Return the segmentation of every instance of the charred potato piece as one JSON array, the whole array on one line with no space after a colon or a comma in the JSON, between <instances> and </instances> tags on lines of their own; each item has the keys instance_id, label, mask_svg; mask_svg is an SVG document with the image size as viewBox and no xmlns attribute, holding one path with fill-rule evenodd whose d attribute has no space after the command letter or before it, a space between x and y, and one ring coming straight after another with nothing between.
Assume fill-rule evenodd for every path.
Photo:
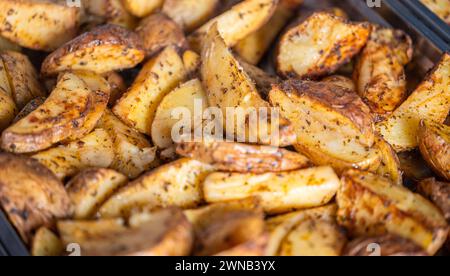
<instances>
[{"instance_id":1,"label":"charred potato piece","mask_svg":"<svg viewBox=\"0 0 450 276\"><path fill-rule=\"evenodd\" d=\"M261 198L261 205L265 212L273 214L286 212L297 209L315 207L327 204L335 195L340 184L337 176L331 167L318 167L308 169L277 173L254 174L226 173L219 172L210 174L205 180L203 187L205 199L208 203L214 203L242 199L253 196L257 196Z\"/></svg>"},{"instance_id":2,"label":"charred potato piece","mask_svg":"<svg viewBox=\"0 0 450 276\"><path fill-rule=\"evenodd\" d=\"M79 140L40 152L32 156L35 159L47 167L61 180L74 175L83 169L91 167L107 168L113 163L114 157L113 142L107 131L100 129L96 129L90 134Z\"/></svg>"},{"instance_id":3,"label":"charred potato piece","mask_svg":"<svg viewBox=\"0 0 450 276\"><path fill-rule=\"evenodd\" d=\"M421 120L428 120L439 123L443 123L446 119L449 113L450 107L450 54L445 54L440 62L430 74L409 97L406 101L389 116L385 121L381 122L376 125L378 132L383 136L386 141L392 145L397 152L411 150L415 148L419 145L418 139Z\"/></svg>"},{"instance_id":4,"label":"charred potato piece","mask_svg":"<svg viewBox=\"0 0 450 276\"><path fill-rule=\"evenodd\" d=\"M374 113L381 114L385 114L394 111L404 100L407 96L407 84L404 66L411 61L413 53L412 41L410 37L402 31L374 26L369 41L359 57L355 67L354 76L355 83L357 84L357 91L369 106Z\"/></svg>"},{"instance_id":5,"label":"charred potato piece","mask_svg":"<svg viewBox=\"0 0 450 276\"><path fill-rule=\"evenodd\" d=\"M121 0L82 0L82 4L85 9L89 15L93 16L93 18L84 19L89 23L94 23L101 24L105 22L121 26L131 30L135 28L137 22L136 18L131 15L125 8Z\"/></svg>"},{"instance_id":6,"label":"charred potato piece","mask_svg":"<svg viewBox=\"0 0 450 276\"><path fill-rule=\"evenodd\" d=\"M399 185L403 185L403 173L401 167L400 159L394 149L383 139L377 136L375 147L380 151L381 159L381 164L376 173L381 176L388 178L395 184Z\"/></svg>"},{"instance_id":7,"label":"charred potato piece","mask_svg":"<svg viewBox=\"0 0 450 276\"><path fill-rule=\"evenodd\" d=\"M362 237L351 241L346 247L343 254L345 256L429 256L421 247L410 241L399 237L394 235L384 235L386 236L370 237Z\"/></svg>"},{"instance_id":8,"label":"charred potato piece","mask_svg":"<svg viewBox=\"0 0 450 276\"><path fill-rule=\"evenodd\" d=\"M120 26L108 24L103 26L98 27L91 31L83 34L69 42L49 55L44 61L42 65L41 72L44 76L51 76L63 71L72 70L82 70L91 71L102 74L112 71L130 68L134 67L144 59L145 53L142 42L136 34Z\"/></svg>"},{"instance_id":9,"label":"charred potato piece","mask_svg":"<svg viewBox=\"0 0 450 276\"><path fill-rule=\"evenodd\" d=\"M72 209L71 203L62 183L58 180L52 172L35 160L25 157L18 156L6 153L0 153L0 205L26 244L30 242L32 232L42 226L46 226L51 227L55 219L61 218L65 218L71 215Z\"/></svg>"},{"instance_id":10,"label":"charred potato piece","mask_svg":"<svg viewBox=\"0 0 450 276\"><path fill-rule=\"evenodd\" d=\"M74 37L81 19L81 14L80 9L63 4L52 1L20 0L22 1L0 0L0 10L5 11L0 14L0 34L6 38L24 47L36 50L51 51L57 48Z\"/></svg>"},{"instance_id":11,"label":"charred potato piece","mask_svg":"<svg viewBox=\"0 0 450 276\"><path fill-rule=\"evenodd\" d=\"M205 23L215 14L221 1L217 0L165 0L163 6L162 11L166 14L187 32L191 32Z\"/></svg>"},{"instance_id":12,"label":"charred potato piece","mask_svg":"<svg viewBox=\"0 0 450 276\"><path fill-rule=\"evenodd\" d=\"M187 48L187 41L185 37L182 29L172 20L167 16L161 13L157 13L149 16L142 20L138 26L135 31L140 38L143 42L147 57L151 57L158 52L163 49L170 45L174 45L181 49Z\"/></svg>"},{"instance_id":13,"label":"charred potato piece","mask_svg":"<svg viewBox=\"0 0 450 276\"><path fill-rule=\"evenodd\" d=\"M95 169L93 168L84 170L70 180L67 185L67 191L74 206L74 219L89 219L93 217L101 205L116 191L128 181L127 177L113 170L107 169Z\"/></svg>"},{"instance_id":14,"label":"charred potato piece","mask_svg":"<svg viewBox=\"0 0 450 276\"><path fill-rule=\"evenodd\" d=\"M137 211L174 206L182 208L191 208L197 206L203 201L202 188L202 183L206 176L213 170L211 166L202 163L195 160L184 158L160 167L143 175L126 186L122 188L103 205L99 211L100 215L107 218L121 216L127 216Z\"/></svg>"},{"instance_id":15,"label":"charred potato piece","mask_svg":"<svg viewBox=\"0 0 450 276\"><path fill-rule=\"evenodd\" d=\"M335 85L340 86L349 90L354 91L356 92L356 88L355 84L352 79L348 78L344 76L338 75L333 75L322 79L322 82L331 83Z\"/></svg>"},{"instance_id":16,"label":"charred potato piece","mask_svg":"<svg viewBox=\"0 0 450 276\"><path fill-rule=\"evenodd\" d=\"M46 101L46 97L38 97L33 99L25 105L25 107L20 110L20 111L15 117L13 121L13 124L28 116L28 115L34 111Z\"/></svg>"},{"instance_id":17,"label":"charred potato piece","mask_svg":"<svg viewBox=\"0 0 450 276\"><path fill-rule=\"evenodd\" d=\"M114 160L110 167L126 175L130 178L133 179L137 177L142 173L153 167L153 163L155 159L156 148L152 146L145 136L126 125L115 116L111 111L107 110L103 116L99 123L99 127L105 129L112 138L113 147L115 155Z\"/></svg>"},{"instance_id":18,"label":"charred potato piece","mask_svg":"<svg viewBox=\"0 0 450 276\"><path fill-rule=\"evenodd\" d=\"M428 179L424 180L419 183L417 188L419 193L425 197L429 199L439 207L444 215L448 223L450 223L450 183L440 182L433 178Z\"/></svg>"},{"instance_id":19,"label":"charred potato piece","mask_svg":"<svg viewBox=\"0 0 450 276\"><path fill-rule=\"evenodd\" d=\"M217 24L217 28L225 43L228 47L232 47L238 43L238 42L257 30L269 20L276 8L277 0L247 0L239 3L234 6L220 15L212 19L191 34L188 38L190 44L193 49L198 52L201 52L204 38L207 34L212 26Z\"/></svg>"},{"instance_id":20,"label":"charred potato piece","mask_svg":"<svg viewBox=\"0 0 450 276\"><path fill-rule=\"evenodd\" d=\"M33 241L31 247L31 256L61 256L64 251L63 245L60 239L51 231L45 227L41 227L36 233L34 237L33 236Z\"/></svg>"},{"instance_id":21,"label":"charred potato piece","mask_svg":"<svg viewBox=\"0 0 450 276\"><path fill-rule=\"evenodd\" d=\"M150 14L162 6L165 0L121 0L125 7L129 12L135 16L140 17L144 17Z\"/></svg>"},{"instance_id":22,"label":"charred potato piece","mask_svg":"<svg viewBox=\"0 0 450 276\"><path fill-rule=\"evenodd\" d=\"M255 173L278 172L295 170L311 166L309 160L301 154L283 149L267 146L260 146L238 143L222 141L216 141L206 138L201 141L181 141L176 148L179 155L191 158L213 165L218 171L246 173Z\"/></svg>"},{"instance_id":23,"label":"charred potato piece","mask_svg":"<svg viewBox=\"0 0 450 276\"><path fill-rule=\"evenodd\" d=\"M422 121L419 130L419 147L422 155L432 169L439 175L445 179L450 181L450 127L443 124L439 124L428 121Z\"/></svg>"},{"instance_id":24,"label":"charred potato piece","mask_svg":"<svg viewBox=\"0 0 450 276\"><path fill-rule=\"evenodd\" d=\"M364 172L356 170L349 170L342 176L340 188L337 195L338 211L338 222L346 228L351 236L362 236L367 235L371 236L393 234L412 241L418 245L430 255L434 255L444 244L448 235L448 226L446 221L439 210L431 203L421 196L410 191L402 186L394 185L387 179L368 172Z\"/></svg>"},{"instance_id":25,"label":"charred potato piece","mask_svg":"<svg viewBox=\"0 0 450 276\"><path fill-rule=\"evenodd\" d=\"M305 21L291 29L283 35L280 41L276 59L278 72L285 77L295 76L301 78L315 78L335 72L341 66L351 60L355 55L359 53L366 43L370 34L370 28L368 24L364 23L351 23L340 17L337 17L327 12L317 12L312 15Z\"/></svg>"},{"instance_id":26,"label":"charred potato piece","mask_svg":"<svg viewBox=\"0 0 450 276\"><path fill-rule=\"evenodd\" d=\"M238 55L251 64L255 65L259 63L266 52L270 47L280 32L294 15L296 10L303 2L303 0L280 0L276 8L274 13L268 22L258 30L252 34L251 34L239 42L234 48Z\"/></svg>"},{"instance_id":27,"label":"charred potato piece","mask_svg":"<svg viewBox=\"0 0 450 276\"><path fill-rule=\"evenodd\" d=\"M419 0L432 11L449 25L450 25L450 4L448 1L444 0Z\"/></svg>"}]
</instances>

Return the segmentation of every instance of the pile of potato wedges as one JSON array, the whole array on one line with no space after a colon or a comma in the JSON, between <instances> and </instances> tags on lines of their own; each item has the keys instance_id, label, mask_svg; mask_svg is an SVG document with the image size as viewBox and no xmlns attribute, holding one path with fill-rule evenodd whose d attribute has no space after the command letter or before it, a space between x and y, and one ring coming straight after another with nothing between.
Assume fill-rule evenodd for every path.
<instances>
[{"instance_id":1,"label":"pile of potato wedges","mask_svg":"<svg viewBox=\"0 0 450 276\"><path fill-rule=\"evenodd\" d=\"M344 10L324 8L306 12L303 0L85 0L77 8L58 0L0 0L0 61L0 207L34 256L69 255L68 246L77 245L84 256L122 255L133 256L340 256L344 255L423 256L448 254L450 211L450 53L446 53L417 87L411 91L406 67L414 60L414 43L407 33L366 22L351 21ZM226 114L227 108L267 108L279 112L278 124L269 120L258 122L279 134L268 138L246 120L243 126L256 136L255 140L223 140L212 137L173 139L173 130L177 123L172 110L183 108L195 114L200 100L202 109L213 108ZM217 125L216 132L238 132L238 126ZM194 118L192 131L205 125L201 118Z\"/></svg>"}]
</instances>

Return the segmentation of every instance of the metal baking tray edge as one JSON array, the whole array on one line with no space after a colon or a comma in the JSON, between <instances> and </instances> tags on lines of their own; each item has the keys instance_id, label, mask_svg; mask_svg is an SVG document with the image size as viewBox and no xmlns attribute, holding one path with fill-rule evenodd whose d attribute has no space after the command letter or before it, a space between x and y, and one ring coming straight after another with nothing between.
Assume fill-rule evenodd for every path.
<instances>
[{"instance_id":1,"label":"metal baking tray edge","mask_svg":"<svg viewBox=\"0 0 450 276\"><path fill-rule=\"evenodd\" d=\"M28 256L30 255L29 251L20 237L2 210L0 208L0 246L3 250L3 253L9 256ZM1 257L2 251L0 247L0 255Z\"/></svg>"}]
</instances>

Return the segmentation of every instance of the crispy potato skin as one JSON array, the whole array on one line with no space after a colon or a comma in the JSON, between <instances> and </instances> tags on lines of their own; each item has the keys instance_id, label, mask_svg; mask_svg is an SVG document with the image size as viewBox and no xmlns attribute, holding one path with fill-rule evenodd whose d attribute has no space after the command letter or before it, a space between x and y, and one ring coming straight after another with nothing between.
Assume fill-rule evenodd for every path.
<instances>
[{"instance_id":1,"label":"crispy potato skin","mask_svg":"<svg viewBox=\"0 0 450 276\"><path fill-rule=\"evenodd\" d=\"M46 226L51 227L55 219L61 218L65 218L71 215L72 209L71 203L62 183L58 180L52 172L40 164L38 161L25 157L18 156L6 153L0 153L0 203L2 208L25 242L29 244L32 232L42 226Z\"/></svg>"},{"instance_id":2,"label":"crispy potato skin","mask_svg":"<svg viewBox=\"0 0 450 276\"><path fill-rule=\"evenodd\" d=\"M33 99L25 105L15 117L13 121L13 124L19 121L27 116L32 112L34 111L46 101L46 97L38 97Z\"/></svg>"},{"instance_id":3,"label":"crispy potato skin","mask_svg":"<svg viewBox=\"0 0 450 276\"><path fill-rule=\"evenodd\" d=\"M31 256L61 256L64 250L61 240L51 231L45 227L41 227L36 233L33 238L33 241L31 247Z\"/></svg>"},{"instance_id":4,"label":"crispy potato skin","mask_svg":"<svg viewBox=\"0 0 450 276\"><path fill-rule=\"evenodd\" d=\"M340 17L338 17L326 12L317 12L312 15L305 21L286 32L282 37L279 44L276 60L278 73L286 77L314 78L333 73L342 65L348 62L354 56L359 53L366 43L370 34L370 28L368 24L364 23L351 23Z\"/></svg>"},{"instance_id":5,"label":"crispy potato skin","mask_svg":"<svg viewBox=\"0 0 450 276\"><path fill-rule=\"evenodd\" d=\"M188 47L187 41L183 31L174 21L164 14L160 13L156 13L149 16L142 20L138 26L135 31L140 38L143 42L143 45L146 52L146 56L150 57L157 53L161 50L170 45L174 45L181 49L187 49Z\"/></svg>"},{"instance_id":6,"label":"crispy potato skin","mask_svg":"<svg viewBox=\"0 0 450 276\"><path fill-rule=\"evenodd\" d=\"M178 144L177 149L179 155L191 158L213 165L217 170L221 171L247 173L255 173L278 172L294 170L309 167L310 163L308 159L301 154L274 147L264 146L256 146L238 143L228 142L218 142L205 140L201 142L187 142L183 141Z\"/></svg>"},{"instance_id":7,"label":"crispy potato skin","mask_svg":"<svg viewBox=\"0 0 450 276\"><path fill-rule=\"evenodd\" d=\"M332 83L332 84L340 86L349 90L354 91L356 92L356 88L355 84L352 79L348 78L344 76L338 75L333 75L322 79L322 82Z\"/></svg>"},{"instance_id":8,"label":"crispy potato skin","mask_svg":"<svg viewBox=\"0 0 450 276\"><path fill-rule=\"evenodd\" d=\"M116 25L108 24L103 26L98 27L91 31L83 34L64 45L49 55L44 61L42 65L41 72L44 76L51 76L67 70L84 70L91 71L102 74L121 69L125 69L134 67L144 59L145 53L141 39L135 33Z\"/></svg>"},{"instance_id":9,"label":"crispy potato skin","mask_svg":"<svg viewBox=\"0 0 450 276\"><path fill-rule=\"evenodd\" d=\"M9 39L24 47L39 50L50 51L55 49L75 36L81 17L80 9L56 3L53 1L7 0L0 0L0 9L3 11L0 16L0 34Z\"/></svg>"},{"instance_id":10,"label":"crispy potato skin","mask_svg":"<svg viewBox=\"0 0 450 276\"><path fill-rule=\"evenodd\" d=\"M166 14L187 32L191 32L205 23L215 14L218 9L219 5L221 1L217 0L165 0L163 5L162 12Z\"/></svg>"},{"instance_id":11,"label":"crispy potato skin","mask_svg":"<svg viewBox=\"0 0 450 276\"><path fill-rule=\"evenodd\" d=\"M373 111L378 114L385 114L393 111L407 98L407 84L404 66L411 61L413 54L412 40L407 34L400 30L389 29L373 26L370 38L366 46L359 57L355 67L354 76L355 83L357 84L357 91Z\"/></svg>"},{"instance_id":12,"label":"crispy potato skin","mask_svg":"<svg viewBox=\"0 0 450 276\"><path fill-rule=\"evenodd\" d=\"M355 239L348 243L344 251L343 255L346 256L428 256L428 254L421 248L412 242L408 240L392 235L384 235L386 236L370 237L363 237ZM375 244L380 246L380 252L376 252L371 245L375 245Z\"/></svg>"},{"instance_id":13,"label":"crispy potato skin","mask_svg":"<svg viewBox=\"0 0 450 276\"><path fill-rule=\"evenodd\" d=\"M431 122L422 121L420 124L419 133L419 147L423 157L427 162L430 167L440 176L449 181L450 181L450 127L443 124L439 124Z\"/></svg>"},{"instance_id":14,"label":"crispy potato skin","mask_svg":"<svg viewBox=\"0 0 450 276\"><path fill-rule=\"evenodd\" d=\"M450 183L440 182L433 178L429 178L420 182L417 187L418 192L425 197L429 199L439 207L444 215L448 223L450 223Z\"/></svg>"}]
</instances>

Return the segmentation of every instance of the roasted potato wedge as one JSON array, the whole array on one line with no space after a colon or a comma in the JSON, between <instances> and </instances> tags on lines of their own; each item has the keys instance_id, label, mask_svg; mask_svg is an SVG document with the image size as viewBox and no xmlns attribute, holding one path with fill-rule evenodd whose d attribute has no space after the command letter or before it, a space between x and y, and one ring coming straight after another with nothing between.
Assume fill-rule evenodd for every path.
<instances>
[{"instance_id":1,"label":"roasted potato wedge","mask_svg":"<svg viewBox=\"0 0 450 276\"><path fill-rule=\"evenodd\" d=\"M238 57L238 61L240 65L241 65L243 69L254 83L256 88L258 92L264 100L267 100L270 92L272 88L272 85L278 84L281 80L276 76L267 73L263 70L256 66L249 63Z\"/></svg>"},{"instance_id":2,"label":"roasted potato wedge","mask_svg":"<svg viewBox=\"0 0 450 276\"><path fill-rule=\"evenodd\" d=\"M36 233L34 237L33 236L33 241L31 247L31 256L61 256L64 251L63 245L60 239L51 231L45 227L41 227Z\"/></svg>"},{"instance_id":3,"label":"roasted potato wedge","mask_svg":"<svg viewBox=\"0 0 450 276\"><path fill-rule=\"evenodd\" d=\"M404 31L374 26L369 41L359 57L355 67L354 78L359 95L364 99L373 112L382 115L393 111L407 98L407 84L404 66L411 61L413 54L412 40Z\"/></svg>"},{"instance_id":4,"label":"roasted potato wedge","mask_svg":"<svg viewBox=\"0 0 450 276\"><path fill-rule=\"evenodd\" d=\"M40 152L32 156L35 159L47 167L61 180L74 175L83 169L91 167L107 168L111 166L115 158L112 139L106 130L102 129L96 129L93 132L81 139L76 141Z\"/></svg>"},{"instance_id":5,"label":"roasted potato wedge","mask_svg":"<svg viewBox=\"0 0 450 276\"><path fill-rule=\"evenodd\" d=\"M434 255L444 244L448 235L448 226L446 221L439 210L431 203L421 196L413 193L406 188L393 184L386 178L367 172L355 170L349 170L342 176L341 183L337 196L338 210L338 222L347 229L352 236L371 236L393 234L412 241L421 247L430 255Z\"/></svg>"},{"instance_id":6,"label":"roasted potato wedge","mask_svg":"<svg viewBox=\"0 0 450 276\"><path fill-rule=\"evenodd\" d=\"M286 77L314 78L333 73L341 66L348 62L354 56L359 53L366 43L370 34L370 28L368 24L364 23L350 23L343 18L335 16L327 12L317 12L312 15L305 21L292 28L282 36L278 48L278 52L276 58L278 73Z\"/></svg>"},{"instance_id":7,"label":"roasted potato wedge","mask_svg":"<svg viewBox=\"0 0 450 276\"><path fill-rule=\"evenodd\" d=\"M7 153L0 153L0 205L26 244L30 242L33 231L42 226L46 226L51 227L55 219L69 217L72 212L72 208L71 203L62 183L58 180L52 172L35 160L25 157L18 156Z\"/></svg>"},{"instance_id":8,"label":"roasted potato wedge","mask_svg":"<svg viewBox=\"0 0 450 276\"><path fill-rule=\"evenodd\" d=\"M150 136L152 125L157 108L165 96L181 82L186 78L189 73L184 64L182 59L174 46L169 46L156 56L145 64L131 87L116 104L113 109L114 114L118 116L123 122L141 132Z\"/></svg>"},{"instance_id":9,"label":"roasted potato wedge","mask_svg":"<svg viewBox=\"0 0 450 276\"><path fill-rule=\"evenodd\" d=\"M393 235L384 235L386 236L370 237L363 237L355 239L348 243L344 251L343 255L348 256L429 256L421 247L410 241Z\"/></svg>"},{"instance_id":10,"label":"roasted potato wedge","mask_svg":"<svg viewBox=\"0 0 450 276\"><path fill-rule=\"evenodd\" d=\"M149 16L142 20L138 26L135 31L142 41L147 57L151 57L163 49L170 45L174 45L181 49L185 49L188 47L186 38L182 29L171 19L167 15L160 13L156 13Z\"/></svg>"},{"instance_id":11,"label":"roasted potato wedge","mask_svg":"<svg viewBox=\"0 0 450 276\"><path fill-rule=\"evenodd\" d=\"M443 124L434 123L430 121L423 121L420 123L419 134L419 147L422 155L429 165L437 174L445 179L450 181L450 127Z\"/></svg>"},{"instance_id":12,"label":"roasted potato wedge","mask_svg":"<svg viewBox=\"0 0 450 276\"><path fill-rule=\"evenodd\" d=\"M95 214L100 206L116 191L122 186L128 182L128 178L124 175L113 170L100 168L99 169L91 168L82 171L70 180L67 185L67 191L74 207L74 218L82 220L92 218Z\"/></svg>"},{"instance_id":13,"label":"roasted potato wedge","mask_svg":"<svg viewBox=\"0 0 450 276\"><path fill-rule=\"evenodd\" d=\"M187 32L191 32L205 23L215 14L221 1L217 0L165 0L163 6L162 11L166 14Z\"/></svg>"},{"instance_id":14,"label":"roasted potato wedge","mask_svg":"<svg viewBox=\"0 0 450 276\"><path fill-rule=\"evenodd\" d=\"M420 182L417 187L419 193L425 197L431 200L436 206L440 208L446 219L449 224L450 222L450 183L440 182L433 178L429 178Z\"/></svg>"},{"instance_id":15,"label":"roasted potato wedge","mask_svg":"<svg viewBox=\"0 0 450 276\"><path fill-rule=\"evenodd\" d=\"M127 86L123 77L119 74L115 72L110 72L103 75L103 76L109 84L111 92L108 104L110 107L114 106L117 101L121 98L127 89Z\"/></svg>"},{"instance_id":16,"label":"roasted potato wedge","mask_svg":"<svg viewBox=\"0 0 450 276\"><path fill-rule=\"evenodd\" d=\"M135 17L130 14L124 6L121 0L82 0L82 4L89 16L90 14L92 18L85 19L88 23L92 22L98 24L109 23L122 26L131 30L136 27L137 21Z\"/></svg>"},{"instance_id":17,"label":"roasted potato wedge","mask_svg":"<svg viewBox=\"0 0 450 276\"><path fill-rule=\"evenodd\" d=\"M107 218L122 216L127 216L137 211L174 206L182 208L192 208L197 206L203 201L202 186L203 181L208 174L214 170L211 166L191 159L184 158L160 167L157 169L147 173L122 188L103 205L99 211L100 216Z\"/></svg>"},{"instance_id":18,"label":"roasted potato wedge","mask_svg":"<svg viewBox=\"0 0 450 276\"><path fill-rule=\"evenodd\" d=\"M19 121L27 116L32 112L34 111L46 101L46 97L39 97L35 98L26 104L24 108L22 108L18 114L15 117L13 121L13 124L17 123Z\"/></svg>"},{"instance_id":19,"label":"roasted potato wedge","mask_svg":"<svg viewBox=\"0 0 450 276\"><path fill-rule=\"evenodd\" d=\"M341 75L333 75L320 80L323 82L332 83L332 84L340 86L349 90L354 91L356 92L356 88L355 84L352 79L346 77Z\"/></svg>"},{"instance_id":20,"label":"roasted potato wedge","mask_svg":"<svg viewBox=\"0 0 450 276\"><path fill-rule=\"evenodd\" d=\"M268 21L275 10L278 0L247 0L239 3L234 6L220 15L212 19L191 34L188 38L190 44L193 49L198 52L201 52L204 38L207 34L213 25L217 24L217 28L225 43L228 47L232 47L250 34L256 31Z\"/></svg>"},{"instance_id":21,"label":"roasted potato wedge","mask_svg":"<svg viewBox=\"0 0 450 276\"><path fill-rule=\"evenodd\" d=\"M259 146L223 141L217 141L205 138L201 141L190 141L182 140L177 146L177 153L182 156L191 158L213 165L217 170L226 172L255 173L278 172L296 170L308 167L311 165L308 159L301 154L283 149L267 146Z\"/></svg>"},{"instance_id":22,"label":"roasted potato wedge","mask_svg":"<svg viewBox=\"0 0 450 276\"><path fill-rule=\"evenodd\" d=\"M81 19L81 10L75 7L70 6L57 1L46 1L24 0L17 1L5 0L0 0L0 10L5 11L0 14L0 34L6 38L24 47L37 50L52 51L71 39L75 36Z\"/></svg>"},{"instance_id":23,"label":"roasted potato wedge","mask_svg":"<svg viewBox=\"0 0 450 276\"><path fill-rule=\"evenodd\" d=\"M3 51L10 51L21 52L21 47L13 42L1 36L0 37L0 50Z\"/></svg>"},{"instance_id":24,"label":"roasted potato wedge","mask_svg":"<svg viewBox=\"0 0 450 276\"><path fill-rule=\"evenodd\" d=\"M135 16L140 17L144 17L150 14L162 6L165 0L121 0L125 7L129 12Z\"/></svg>"},{"instance_id":25,"label":"roasted potato wedge","mask_svg":"<svg viewBox=\"0 0 450 276\"><path fill-rule=\"evenodd\" d=\"M189 134L193 131L203 126L203 112L199 112L195 109L198 108L205 111L208 107L208 100L200 79L193 79L179 86L167 95L164 98L158 106L152 125L151 135L153 143L160 149L166 149L174 146L174 139L173 135L182 135L179 133L175 133L174 127L178 127L179 131L188 132Z\"/></svg>"},{"instance_id":26,"label":"roasted potato wedge","mask_svg":"<svg viewBox=\"0 0 450 276\"><path fill-rule=\"evenodd\" d=\"M254 174L226 173L219 172L210 174L205 180L203 187L205 199L208 203L214 203L242 199L253 196L257 196L261 198L261 205L265 212L273 214L287 212L297 209L316 207L327 204L334 197L339 186L339 179L331 167L318 167L308 169L277 173Z\"/></svg>"},{"instance_id":27,"label":"roasted potato wedge","mask_svg":"<svg viewBox=\"0 0 450 276\"><path fill-rule=\"evenodd\" d=\"M279 0L274 13L268 22L258 30L240 41L234 48L238 55L248 62L255 65L259 63L266 52L270 47L280 32L294 15L297 9L305 0Z\"/></svg>"},{"instance_id":28,"label":"roasted potato wedge","mask_svg":"<svg viewBox=\"0 0 450 276\"><path fill-rule=\"evenodd\" d=\"M296 137L290 122L282 118L278 118L278 124L270 121L269 117L273 112L269 103L263 100L257 90L255 85L238 61L227 47L217 28L217 24L214 24L205 39L205 43L202 54L201 76L207 93L208 101L210 106L220 108L225 118L223 119L224 127L227 131L227 138L231 135L236 136L240 142L257 142L260 144L267 144L275 146L285 146L290 145L294 142ZM249 118L252 111L258 114L261 110L265 110L269 116L257 116L256 120L259 126L263 125L267 127L251 127L248 120L243 123L238 122L236 113L229 116L228 108L241 108L245 118ZM230 120L232 125L226 125ZM275 131L279 135L273 135Z\"/></svg>"},{"instance_id":29,"label":"roasted potato wedge","mask_svg":"<svg viewBox=\"0 0 450 276\"><path fill-rule=\"evenodd\" d=\"M406 101L389 116L386 120L381 122L376 125L378 132L383 136L386 141L392 145L397 152L411 150L415 148L419 145L418 139L421 120L428 120L439 123L443 123L446 119L450 110L450 94L449 90L450 84L450 54L445 54L440 62L425 80L409 97Z\"/></svg>"},{"instance_id":30,"label":"roasted potato wedge","mask_svg":"<svg viewBox=\"0 0 450 276\"><path fill-rule=\"evenodd\" d=\"M447 2L449 1L443 0L419 0L443 20L449 25L450 25L450 3Z\"/></svg>"},{"instance_id":31,"label":"roasted potato wedge","mask_svg":"<svg viewBox=\"0 0 450 276\"><path fill-rule=\"evenodd\" d=\"M103 74L112 71L131 68L143 61L145 53L141 39L134 33L124 28L117 25L108 24L98 27L91 31L81 35L67 43L46 57L42 65L41 72L44 76L51 76L67 70L83 70L95 72L99 74Z\"/></svg>"},{"instance_id":32,"label":"roasted potato wedge","mask_svg":"<svg viewBox=\"0 0 450 276\"><path fill-rule=\"evenodd\" d=\"M0 132L2 131L9 126L14 119L15 115L17 112L17 108L13 99L1 91L0 92Z\"/></svg>"},{"instance_id":33,"label":"roasted potato wedge","mask_svg":"<svg viewBox=\"0 0 450 276\"><path fill-rule=\"evenodd\" d=\"M0 56L3 61L11 88L13 98L16 104L17 108L21 109L31 100L36 97L42 96L46 96L46 92L41 85L38 79L38 74L30 61L26 55L17 52L5 51L0 54Z\"/></svg>"},{"instance_id":34,"label":"roasted potato wedge","mask_svg":"<svg viewBox=\"0 0 450 276\"><path fill-rule=\"evenodd\" d=\"M378 174L382 176L390 179L395 184L399 185L403 185L403 173L401 167L400 159L394 149L383 139L377 136L375 146L380 152L381 158L381 164L376 172Z\"/></svg>"},{"instance_id":35,"label":"roasted potato wedge","mask_svg":"<svg viewBox=\"0 0 450 276\"><path fill-rule=\"evenodd\" d=\"M103 116L99 123L99 127L105 129L112 138L113 147L115 155L114 160L110 167L124 174L133 180L135 178L145 171L152 168L156 153L156 147L152 147L146 137L128 126L118 119L111 111L107 110Z\"/></svg>"}]
</instances>

